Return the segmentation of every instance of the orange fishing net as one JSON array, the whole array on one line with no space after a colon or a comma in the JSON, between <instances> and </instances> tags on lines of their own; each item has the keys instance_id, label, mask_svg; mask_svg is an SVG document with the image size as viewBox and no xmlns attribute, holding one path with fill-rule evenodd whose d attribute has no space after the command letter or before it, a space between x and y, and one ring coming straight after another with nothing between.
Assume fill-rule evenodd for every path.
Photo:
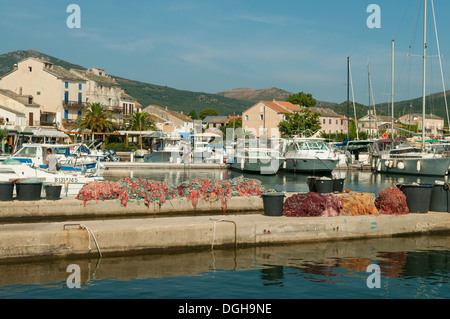
<instances>
[{"instance_id":1,"label":"orange fishing net","mask_svg":"<svg viewBox=\"0 0 450 319\"><path fill-rule=\"evenodd\" d=\"M342 198L344 203L341 211L341 215L347 216L370 215L378 215L379 213L374 203L374 198L375 198L374 194L351 192L353 193L348 193L340 195Z\"/></svg>"}]
</instances>

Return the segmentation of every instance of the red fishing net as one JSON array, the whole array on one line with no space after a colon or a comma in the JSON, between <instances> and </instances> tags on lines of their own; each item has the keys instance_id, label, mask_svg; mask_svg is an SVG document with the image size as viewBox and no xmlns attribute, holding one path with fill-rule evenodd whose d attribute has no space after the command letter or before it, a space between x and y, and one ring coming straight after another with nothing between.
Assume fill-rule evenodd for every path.
<instances>
[{"instance_id":1,"label":"red fishing net","mask_svg":"<svg viewBox=\"0 0 450 319\"><path fill-rule=\"evenodd\" d=\"M375 204L381 214L399 215L404 214L408 214L409 210L407 204L405 195L402 191L395 187L388 187L379 192L378 196L375 201Z\"/></svg>"},{"instance_id":2,"label":"red fishing net","mask_svg":"<svg viewBox=\"0 0 450 319\"><path fill-rule=\"evenodd\" d=\"M328 216L330 217L339 215L344 203L340 197L330 194L324 194L312 192L302 194L301 193L290 196L283 202L283 215L290 217L309 217Z\"/></svg>"}]
</instances>

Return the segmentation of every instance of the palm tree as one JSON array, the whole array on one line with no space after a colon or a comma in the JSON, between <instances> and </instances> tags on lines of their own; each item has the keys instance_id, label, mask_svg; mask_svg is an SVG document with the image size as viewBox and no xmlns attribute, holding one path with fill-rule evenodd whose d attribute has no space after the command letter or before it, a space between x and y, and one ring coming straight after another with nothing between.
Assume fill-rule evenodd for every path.
<instances>
[{"instance_id":1,"label":"palm tree","mask_svg":"<svg viewBox=\"0 0 450 319\"><path fill-rule=\"evenodd\" d=\"M139 131L141 132L147 130L156 130L156 126L154 122L149 113L145 112L136 113L138 112L128 115L125 119L124 124L124 128L127 130ZM140 147L142 150L142 134L140 134Z\"/></svg>"},{"instance_id":2,"label":"palm tree","mask_svg":"<svg viewBox=\"0 0 450 319\"><path fill-rule=\"evenodd\" d=\"M104 105L100 103L91 103L88 107L84 109L84 115L79 115L76 121L76 128L85 129L90 129L93 133L98 132L109 132L113 131L116 126L114 119L111 112L107 111Z\"/></svg>"}]
</instances>

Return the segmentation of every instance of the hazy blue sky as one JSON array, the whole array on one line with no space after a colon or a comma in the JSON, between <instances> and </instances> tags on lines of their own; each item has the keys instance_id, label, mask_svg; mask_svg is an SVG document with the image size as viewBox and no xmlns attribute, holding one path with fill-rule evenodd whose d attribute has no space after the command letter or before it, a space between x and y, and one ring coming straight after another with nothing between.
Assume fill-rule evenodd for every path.
<instances>
[{"instance_id":1,"label":"hazy blue sky","mask_svg":"<svg viewBox=\"0 0 450 319\"><path fill-rule=\"evenodd\" d=\"M96 0L12 1L0 0L0 53L23 49L33 49L87 67L102 67L109 74L155 84L193 91L214 93L241 87L256 89L276 87L295 93L300 91L311 92L316 99L334 102L346 101L346 57L350 56L356 101L368 104L367 66L370 62L375 103L390 101L390 86L391 40L395 38L396 54L396 101L421 96L421 57L406 57L409 50L414 54L421 54L422 38L423 0L314 0L279 0L275 1L257 0L148 0L134 1ZM436 13L446 86L449 82L450 18L450 0L435 0ZM438 58L429 59L429 93L442 90ZM71 2L81 7L81 28L69 29L65 23L70 14L65 10ZM365 11L372 2L381 8L381 29L369 29L365 23L371 13ZM430 0L429 1L429 55L437 55Z\"/></svg>"}]
</instances>

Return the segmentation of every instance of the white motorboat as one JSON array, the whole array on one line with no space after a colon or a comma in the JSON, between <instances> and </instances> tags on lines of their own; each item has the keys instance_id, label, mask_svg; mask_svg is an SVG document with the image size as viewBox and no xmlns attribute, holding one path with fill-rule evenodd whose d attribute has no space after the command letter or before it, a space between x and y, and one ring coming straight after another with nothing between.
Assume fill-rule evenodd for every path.
<instances>
[{"instance_id":1,"label":"white motorboat","mask_svg":"<svg viewBox=\"0 0 450 319\"><path fill-rule=\"evenodd\" d=\"M0 164L0 181L13 183L18 182L25 182L30 179L35 180L40 180L44 184L53 184L62 185L62 194L73 195L78 194L81 188L86 184L93 181L102 181L104 177L97 176L97 174L89 173L84 173L77 171L58 171L54 173L36 166L24 164L11 158L8 158Z\"/></svg>"},{"instance_id":2,"label":"white motorboat","mask_svg":"<svg viewBox=\"0 0 450 319\"><path fill-rule=\"evenodd\" d=\"M282 167L283 170L304 173L314 172L329 173L335 168L339 161L338 155L329 148L324 139L316 138L300 137L302 138L294 138L287 142L286 150L284 154L285 162Z\"/></svg>"},{"instance_id":3,"label":"white motorboat","mask_svg":"<svg viewBox=\"0 0 450 319\"><path fill-rule=\"evenodd\" d=\"M244 171L258 174L269 175L273 175L277 173L280 167L283 163L284 159L279 151L274 149L269 148L257 147L245 147L241 149L237 148L230 167L235 170Z\"/></svg>"}]
</instances>

